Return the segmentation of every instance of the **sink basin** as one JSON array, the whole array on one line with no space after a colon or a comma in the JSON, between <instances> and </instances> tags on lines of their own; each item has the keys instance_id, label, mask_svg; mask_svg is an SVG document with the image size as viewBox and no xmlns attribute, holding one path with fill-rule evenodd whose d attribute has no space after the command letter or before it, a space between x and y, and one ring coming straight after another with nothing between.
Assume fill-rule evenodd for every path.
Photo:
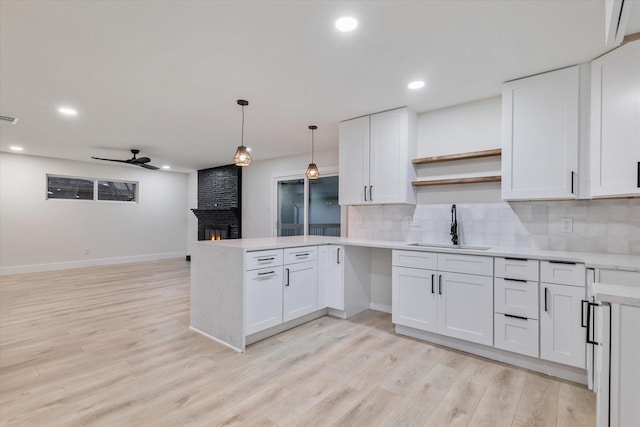
<instances>
[{"instance_id":1,"label":"sink basin","mask_svg":"<svg viewBox=\"0 0 640 427\"><path fill-rule=\"evenodd\" d=\"M413 246L431 248L457 249L476 250L487 250L491 247L478 246L468 245L457 245L447 244L425 243L411 243L407 246Z\"/></svg>"}]
</instances>

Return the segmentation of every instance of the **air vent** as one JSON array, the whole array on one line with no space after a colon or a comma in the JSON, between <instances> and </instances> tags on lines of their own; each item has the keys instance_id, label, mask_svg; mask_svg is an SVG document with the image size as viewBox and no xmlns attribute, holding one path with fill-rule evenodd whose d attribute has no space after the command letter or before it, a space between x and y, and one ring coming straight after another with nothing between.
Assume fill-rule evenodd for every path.
<instances>
[{"instance_id":1,"label":"air vent","mask_svg":"<svg viewBox=\"0 0 640 427\"><path fill-rule=\"evenodd\" d=\"M12 124L16 124L17 123L19 119L17 118L6 116L4 116L0 115L0 121L4 121L8 122Z\"/></svg>"}]
</instances>

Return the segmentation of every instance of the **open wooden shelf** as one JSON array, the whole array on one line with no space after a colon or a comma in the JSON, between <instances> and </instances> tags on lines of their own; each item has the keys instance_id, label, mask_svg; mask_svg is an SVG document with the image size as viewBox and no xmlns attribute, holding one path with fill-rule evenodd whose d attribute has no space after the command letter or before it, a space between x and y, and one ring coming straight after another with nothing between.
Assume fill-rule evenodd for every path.
<instances>
[{"instance_id":1,"label":"open wooden shelf","mask_svg":"<svg viewBox=\"0 0 640 427\"><path fill-rule=\"evenodd\" d=\"M502 149L490 149L492 150L487 150L455 154L447 155L418 158L412 160L412 163L417 165L420 164L424 164L448 161L461 160L481 158L485 157L500 156Z\"/></svg>"},{"instance_id":2,"label":"open wooden shelf","mask_svg":"<svg viewBox=\"0 0 640 427\"><path fill-rule=\"evenodd\" d=\"M412 185L416 187L421 186L443 185L454 184L484 183L487 182L501 182L501 176L497 175L495 176L472 177L466 178L438 179L439 180L423 180L413 181Z\"/></svg>"}]
</instances>

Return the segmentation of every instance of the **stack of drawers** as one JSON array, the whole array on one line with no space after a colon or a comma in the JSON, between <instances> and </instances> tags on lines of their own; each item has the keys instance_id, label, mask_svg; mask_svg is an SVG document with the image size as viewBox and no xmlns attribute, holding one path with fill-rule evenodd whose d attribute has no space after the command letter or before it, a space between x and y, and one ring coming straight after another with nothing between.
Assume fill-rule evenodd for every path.
<instances>
[{"instance_id":1,"label":"stack of drawers","mask_svg":"<svg viewBox=\"0 0 640 427\"><path fill-rule=\"evenodd\" d=\"M494 347L534 357L539 357L539 298L539 261L516 258L495 258L494 309Z\"/></svg>"}]
</instances>

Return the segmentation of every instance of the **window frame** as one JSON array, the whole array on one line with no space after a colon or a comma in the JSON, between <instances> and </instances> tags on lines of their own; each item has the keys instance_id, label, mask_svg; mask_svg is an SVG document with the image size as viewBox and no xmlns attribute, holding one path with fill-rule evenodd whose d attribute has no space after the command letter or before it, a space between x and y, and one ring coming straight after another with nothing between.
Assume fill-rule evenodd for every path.
<instances>
[{"instance_id":1,"label":"window frame","mask_svg":"<svg viewBox=\"0 0 640 427\"><path fill-rule=\"evenodd\" d=\"M45 173L45 200L48 201L54 200L59 201L76 201L110 203L139 204L140 181L115 179L109 178L100 178L81 176L76 176L51 173ZM49 198L49 177L83 180L93 182L93 199L62 198ZM135 184L135 199L130 201L126 200L111 200L99 199L99 190L98 186L100 181L107 182L117 182Z\"/></svg>"}]
</instances>

